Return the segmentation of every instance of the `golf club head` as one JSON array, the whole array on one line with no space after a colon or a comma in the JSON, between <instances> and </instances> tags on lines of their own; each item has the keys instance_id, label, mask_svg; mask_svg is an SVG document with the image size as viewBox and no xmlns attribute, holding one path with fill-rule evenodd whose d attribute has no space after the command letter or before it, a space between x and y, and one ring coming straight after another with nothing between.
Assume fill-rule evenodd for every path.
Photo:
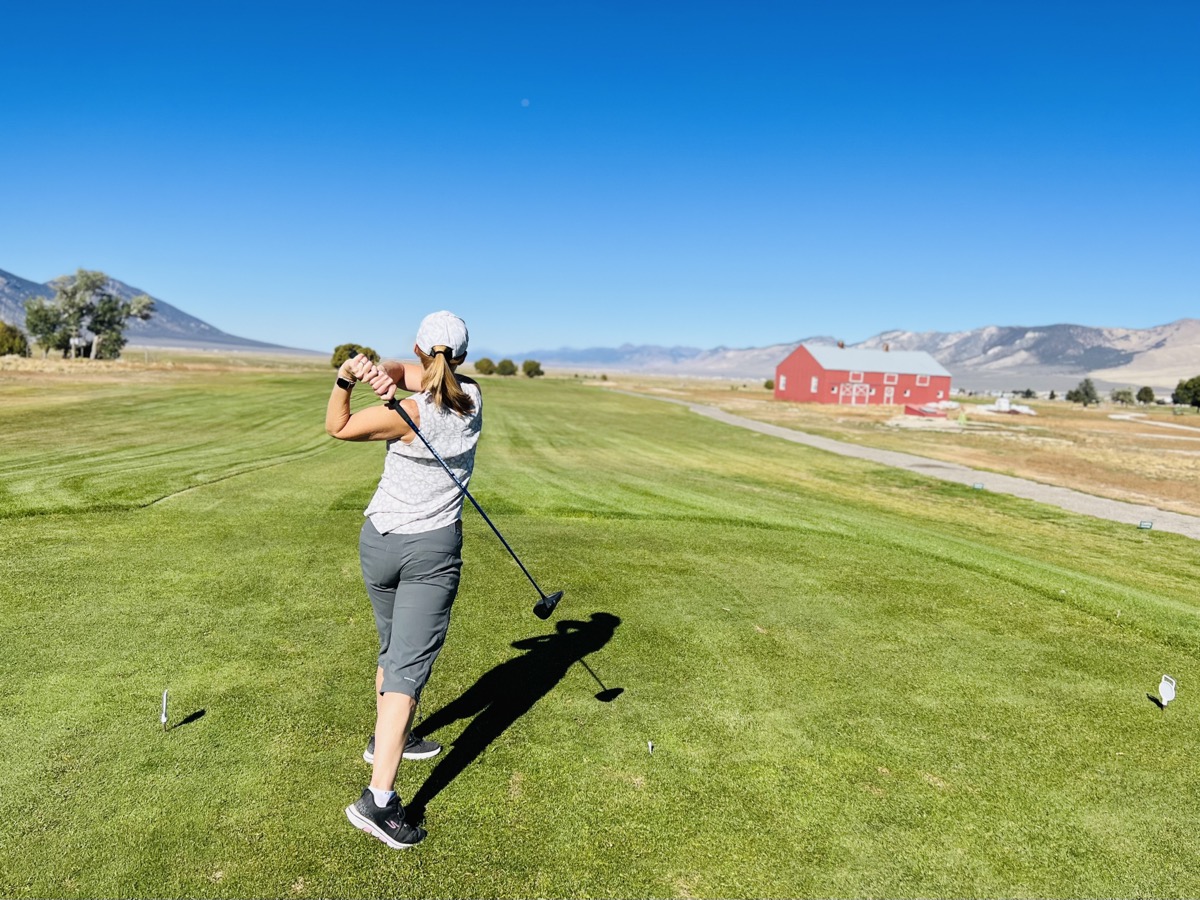
<instances>
[{"instance_id":1,"label":"golf club head","mask_svg":"<svg viewBox=\"0 0 1200 900\"><path fill-rule=\"evenodd\" d=\"M564 591L560 591L544 597L540 599L533 609L534 614L539 618L543 620L548 618L561 600L563 596Z\"/></svg>"}]
</instances>

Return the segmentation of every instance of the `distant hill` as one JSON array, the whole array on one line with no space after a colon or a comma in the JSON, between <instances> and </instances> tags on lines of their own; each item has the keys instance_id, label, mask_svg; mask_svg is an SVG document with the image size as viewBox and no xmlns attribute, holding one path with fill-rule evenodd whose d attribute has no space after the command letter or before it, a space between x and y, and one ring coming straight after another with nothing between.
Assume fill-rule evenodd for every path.
<instances>
[{"instance_id":1,"label":"distant hill","mask_svg":"<svg viewBox=\"0 0 1200 900\"><path fill-rule=\"evenodd\" d=\"M738 349L722 347L706 350L698 348L677 346L669 348L651 345L623 345L617 348L535 350L513 356L514 359L538 359L542 364L562 368L618 371L737 378L772 378L775 365L796 347L800 341L758 348ZM835 344L836 340L826 336L807 338L802 342Z\"/></svg>"},{"instance_id":2,"label":"distant hill","mask_svg":"<svg viewBox=\"0 0 1200 900\"><path fill-rule=\"evenodd\" d=\"M29 281L0 270L0 320L24 329L24 307L27 300L39 296L52 296L53 292L43 284Z\"/></svg>"},{"instance_id":3,"label":"distant hill","mask_svg":"<svg viewBox=\"0 0 1200 900\"><path fill-rule=\"evenodd\" d=\"M154 315L147 321L133 320L127 325L126 338L131 345L154 347L212 350L253 350L261 352L309 354L313 352L240 337L226 333L156 297ZM50 285L29 281L0 269L0 319L24 329L25 301L40 296L53 297L54 291ZM113 291L125 299L147 292L112 278Z\"/></svg>"},{"instance_id":4,"label":"distant hill","mask_svg":"<svg viewBox=\"0 0 1200 900\"><path fill-rule=\"evenodd\" d=\"M1200 374L1200 319L1182 319L1169 324L1146 329L1107 328L1062 324L1034 327L988 327L957 333L888 331L871 338L857 346L879 348L888 343L893 349L928 351L954 374L956 384L989 389L1072 387L1085 376L1104 386L1149 386L1161 390L1173 389L1180 379Z\"/></svg>"},{"instance_id":5,"label":"distant hill","mask_svg":"<svg viewBox=\"0 0 1200 900\"><path fill-rule=\"evenodd\" d=\"M954 386L974 390L1066 389L1091 376L1101 388L1148 385L1160 393L1173 389L1179 380L1200 374L1200 319L1186 319L1149 329L1100 328L1066 324L1039 327L993 326L954 333L887 331L851 346L857 348L927 351L952 373ZM626 345L616 349L596 348L585 350L535 350L512 358L533 358L550 367L757 380L774 377L775 366L802 343L836 344L832 337L822 336L758 348L701 350L697 348Z\"/></svg>"}]
</instances>

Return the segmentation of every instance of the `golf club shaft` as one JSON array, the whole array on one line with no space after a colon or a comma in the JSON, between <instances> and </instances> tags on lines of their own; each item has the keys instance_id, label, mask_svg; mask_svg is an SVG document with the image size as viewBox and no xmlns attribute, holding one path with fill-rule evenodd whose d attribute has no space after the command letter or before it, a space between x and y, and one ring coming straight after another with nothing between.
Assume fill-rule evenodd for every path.
<instances>
[{"instance_id":1,"label":"golf club shaft","mask_svg":"<svg viewBox=\"0 0 1200 900\"><path fill-rule=\"evenodd\" d=\"M411 417L402 407L399 401L394 397L387 402L388 407L396 411L413 430L433 456L441 465L463 494L472 504L492 530L537 591L540 597L545 601L546 595L539 586L500 532L462 482L424 436Z\"/></svg>"}]
</instances>

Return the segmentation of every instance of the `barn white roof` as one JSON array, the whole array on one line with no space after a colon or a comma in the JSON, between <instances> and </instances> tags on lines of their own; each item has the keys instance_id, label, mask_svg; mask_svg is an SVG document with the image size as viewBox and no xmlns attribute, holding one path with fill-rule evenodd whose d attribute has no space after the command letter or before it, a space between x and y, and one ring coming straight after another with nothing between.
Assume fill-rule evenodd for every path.
<instances>
[{"instance_id":1,"label":"barn white roof","mask_svg":"<svg viewBox=\"0 0 1200 900\"><path fill-rule=\"evenodd\" d=\"M805 348L824 369L938 376L950 376L949 372L928 353L923 351L890 351L848 348L825 345L815 345L803 344Z\"/></svg>"}]
</instances>

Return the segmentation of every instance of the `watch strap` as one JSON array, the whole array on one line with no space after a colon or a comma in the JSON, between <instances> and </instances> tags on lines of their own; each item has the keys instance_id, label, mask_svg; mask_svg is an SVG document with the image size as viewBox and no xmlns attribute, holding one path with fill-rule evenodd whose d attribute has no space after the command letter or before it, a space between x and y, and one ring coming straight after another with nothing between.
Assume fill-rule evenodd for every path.
<instances>
[{"instance_id":1,"label":"watch strap","mask_svg":"<svg viewBox=\"0 0 1200 900\"><path fill-rule=\"evenodd\" d=\"M340 376L338 376L336 380L336 385L343 390L351 391L355 383L354 381L350 381Z\"/></svg>"}]
</instances>

